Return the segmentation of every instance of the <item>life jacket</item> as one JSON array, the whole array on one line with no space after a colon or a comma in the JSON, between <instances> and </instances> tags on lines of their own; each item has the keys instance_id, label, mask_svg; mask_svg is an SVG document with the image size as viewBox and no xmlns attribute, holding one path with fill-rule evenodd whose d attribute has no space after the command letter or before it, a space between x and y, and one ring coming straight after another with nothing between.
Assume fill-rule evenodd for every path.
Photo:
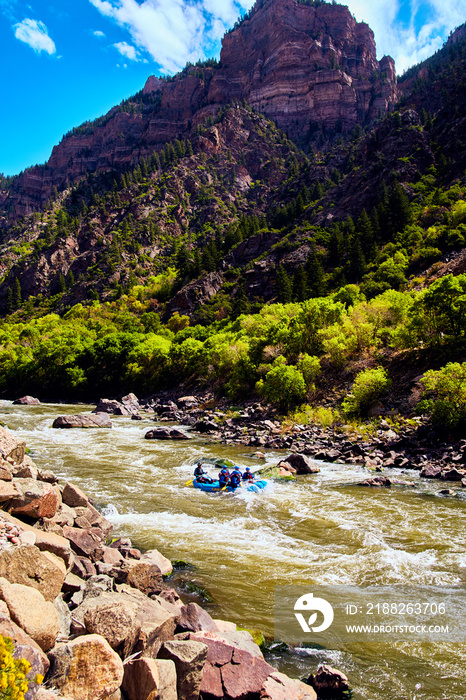
<instances>
[{"instance_id":1,"label":"life jacket","mask_svg":"<svg viewBox=\"0 0 466 700\"><path fill-rule=\"evenodd\" d=\"M194 472L194 476L198 478L204 474L205 474L204 470L202 466L198 465L195 469Z\"/></svg>"},{"instance_id":2,"label":"life jacket","mask_svg":"<svg viewBox=\"0 0 466 700\"><path fill-rule=\"evenodd\" d=\"M245 472L244 474L243 472L242 479L245 481L250 480L248 481L253 481L254 479L254 474L253 476L252 472Z\"/></svg>"},{"instance_id":3,"label":"life jacket","mask_svg":"<svg viewBox=\"0 0 466 700\"><path fill-rule=\"evenodd\" d=\"M226 473L222 472L220 472L219 477L219 484L223 486L228 483L229 479L229 474L227 470Z\"/></svg>"},{"instance_id":4,"label":"life jacket","mask_svg":"<svg viewBox=\"0 0 466 700\"><path fill-rule=\"evenodd\" d=\"M237 472L233 472L231 476L230 477L230 485L235 488L239 486L241 479L241 475Z\"/></svg>"}]
</instances>

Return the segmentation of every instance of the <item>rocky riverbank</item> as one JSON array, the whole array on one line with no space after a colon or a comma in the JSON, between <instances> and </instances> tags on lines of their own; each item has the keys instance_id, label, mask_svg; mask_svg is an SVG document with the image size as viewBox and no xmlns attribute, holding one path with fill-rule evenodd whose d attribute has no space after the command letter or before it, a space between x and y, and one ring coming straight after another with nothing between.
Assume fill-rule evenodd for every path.
<instances>
[{"instance_id":1,"label":"rocky riverbank","mask_svg":"<svg viewBox=\"0 0 466 700\"><path fill-rule=\"evenodd\" d=\"M133 547L129 539L111 537L112 526L94 507L90 498L71 483L60 484L52 472L38 469L26 452L26 445L6 429L0 427L0 634L13 640L15 658L25 658L30 662L28 700L197 700L316 700L317 694L311 685L287 677L268 664L249 633L238 629L234 623L214 619L195 602L185 603L170 584L171 562L155 549L144 553ZM321 697L339 697L348 686L346 677L323 666L310 680Z\"/></svg>"},{"instance_id":2,"label":"rocky riverbank","mask_svg":"<svg viewBox=\"0 0 466 700\"><path fill-rule=\"evenodd\" d=\"M160 422L177 422L195 432L207 435L214 441L226 444L240 444L257 449L281 449L306 455L314 459L350 464L359 464L378 472L391 467L418 471L421 477L457 482L466 488L466 439L451 441L433 430L426 419L419 417L400 422L396 427L385 419L379 420L378 425L367 437L357 431L349 432L340 426L324 428L308 425L284 425L267 407L259 403L250 403L232 412L225 403L213 407L211 396L162 397L140 402L133 393L118 401L102 399L97 406L95 412L130 416L134 419L142 418L141 414ZM149 430L145 437L155 439L189 439L189 432L167 427ZM389 485L377 481L373 485Z\"/></svg>"}]
</instances>

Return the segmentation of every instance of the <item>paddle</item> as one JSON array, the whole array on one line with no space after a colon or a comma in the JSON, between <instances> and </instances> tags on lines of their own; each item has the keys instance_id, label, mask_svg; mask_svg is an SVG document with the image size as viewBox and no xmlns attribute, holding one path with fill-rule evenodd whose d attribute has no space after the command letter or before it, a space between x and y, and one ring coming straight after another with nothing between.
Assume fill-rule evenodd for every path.
<instances>
[{"instance_id":1,"label":"paddle","mask_svg":"<svg viewBox=\"0 0 466 700\"><path fill-rule=\"evenodd\" d=\"M193 483L194 479L190 479L192 480L187 481L185 485L187 486L191 486Z\"/></svg>"}]
</instances>

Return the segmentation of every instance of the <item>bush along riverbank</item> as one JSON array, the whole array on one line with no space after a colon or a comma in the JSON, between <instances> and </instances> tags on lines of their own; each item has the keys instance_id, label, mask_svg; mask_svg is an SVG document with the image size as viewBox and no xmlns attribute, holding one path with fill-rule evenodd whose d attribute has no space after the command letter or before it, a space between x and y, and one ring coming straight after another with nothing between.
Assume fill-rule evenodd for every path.
<instances>
[{"instance_id":1,"label":"bush along riverbank","mask_svg":"<svg viewBox=\"0 0 466 700\"><path fill-rule=\"evenodd\" d=\"M249 632L237 629L234 623L214 619L195 602L185 603L170 585L171 563L157 550L142 553L126 538L111 538L112 526L94 507L90 498L71 483L60 484L52 472L38 469L26 452L26 444L4 428L0 428L0 667L1 687L13 697L40 700L259 700L314 700L318 697L312 685L287 677L268 664ZM323 666L310 679L321 697L339 697L349 686L343 674Z\"/></svg>"}]
</instances>

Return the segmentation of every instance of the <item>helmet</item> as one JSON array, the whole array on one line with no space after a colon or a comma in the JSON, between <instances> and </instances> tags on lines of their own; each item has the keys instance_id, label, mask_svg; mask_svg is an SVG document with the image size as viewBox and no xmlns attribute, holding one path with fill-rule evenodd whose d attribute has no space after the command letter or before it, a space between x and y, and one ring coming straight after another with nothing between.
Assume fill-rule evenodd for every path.
<instances>
[{"instance_id":1,"label":"helmet","mask_svg":"<svg viewBox=\"0 0 466 700\"><path fill-rule=\"evenodd\" d=\"M239 466L235 466L234 470L235 472L238 471L238 472L240 471Z\"/></svg>"},{"instance_id":2,"label":"helmet","mask_svg":"<svg viewBox=\"0 0 466 700\"><path fill-rule=\"evenodd\" d=\"M250 467L246 467L246 472L247 472L251 471Z\"/></svg>"}]
</instances>

